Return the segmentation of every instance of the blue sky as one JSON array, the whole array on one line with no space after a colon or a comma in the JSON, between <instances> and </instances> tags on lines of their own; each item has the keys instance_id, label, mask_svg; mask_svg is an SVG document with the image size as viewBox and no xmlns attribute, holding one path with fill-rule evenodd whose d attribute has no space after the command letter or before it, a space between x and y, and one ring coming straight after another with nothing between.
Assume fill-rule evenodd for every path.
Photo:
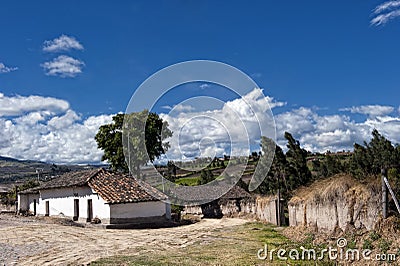
<instances>
[{"instance_id":1,"label":"blue sky","mask_svg":"<svg viewBox=\"0 0 400 266\"><path fill-rule=\"evenodd\" d=\"M374 15L373 11L384 1L256 1L252 2L236 1L71 1L65 2L43 1L1 1L0 6L0 65L0 91L3 95L3 108L31 96L40 96L44 102L63 101L69 105L55 108L55 104L23 110L11 115L0 108L0 131L0 155L60 162L97 162L100 152L92 150L75 161L70 154L80 151L75 148L63 157L55 155L44 157L38 152L29 151L29 142L18 152L13 152L12 140L5 132L13 134L15 140L27 133L29 126L23 125L20 118L29 115L39 117L34 126L38 134L36 139L31 139L33 146L42 141L44 146L52 130L46 126L52 118L62 117L75 125L85 125L88 119L106 122L108 116L124 110L136 88L153 73L172 64L184 61L202 59L220 61L236 67L252 77L263 90L264 94L280 104L272 110L277 120L277 134L290 129L308 148L316 150L349 148L351 143L368 137L371 127L377 127L395 142L399 142L398 111L399 105L400 63L400 19L395 19L399 1L392 1ZM168 93L154 111L165 112L162 106L178 104L183 98L218 91L211 86L208 92L192 86L193 90L183 88L182 93ZM330 133L340 135L326 124L334 125L350 136L342 146L336 139L321 145L311 142L313 131L324 140ZM44 48L64 35L80 45L63 50L49 51ZM51 74L46 66L53 62L72 63L77 72ZM310 120L311 125L304 125L303 129L296 128L294 117L300 117L299 121ZM222 100L235 100L234 94L217 93ZM371 110L384 110L372 115ZM328 121L320 127L320 120ZM358 132L353 125L363 129ZM94 144L87 140L87 145ZM80 137L74 136L76 142Z\"/></svg>"}]
</instances>

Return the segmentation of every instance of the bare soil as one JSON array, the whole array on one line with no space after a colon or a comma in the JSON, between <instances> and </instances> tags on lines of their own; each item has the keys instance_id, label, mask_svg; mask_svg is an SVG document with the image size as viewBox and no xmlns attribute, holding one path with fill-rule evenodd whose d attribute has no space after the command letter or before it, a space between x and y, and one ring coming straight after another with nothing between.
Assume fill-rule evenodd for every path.
<instances>
[{"instance_id":1,"label":"bare soil","mask_svg":"<svg viewBox=\"0 0 400 266\"><path fill-rule=\"evenodd\" d=\"M245 224L249 220L234 218L212 219L204 219L194 224L170 228L130 230L108 229L97 227L84 227L72 226L61 219L26 217L1 214L0 219L0 264L11 265L86 265L97 259L118 255L131 255L140 254L141 251L152 252L159 250L165 250L173 248L183 248L199 241L210 241L213 237L213 230L229 230L235 226Z\"/></svg>"}]
</instances>

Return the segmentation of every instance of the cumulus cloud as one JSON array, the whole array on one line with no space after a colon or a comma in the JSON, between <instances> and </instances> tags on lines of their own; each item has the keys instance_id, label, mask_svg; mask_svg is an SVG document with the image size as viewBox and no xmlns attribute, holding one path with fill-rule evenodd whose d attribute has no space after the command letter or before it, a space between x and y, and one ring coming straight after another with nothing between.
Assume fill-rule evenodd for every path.
<instances>
[{"instance_id":1,"label":"cumulus cloud","mask_svg":"<svg viewBox=\"0 0 400 266\"><path fill-rule=\"evenodd\" d=\"M69 108L69 103L63 100L49 97L31 96L24 97L20 96L6 97L3 95L0 99L0 155L23 159L28 159L59 163L100 163L103 152L98 149L94 137L101 125L112 122L112 115L103 115L93 116L83 119L73 110Z\"/></svg>"},{"instance_id":2,"label":"cumulus cloud","mask_svg":"<svg viewBox=\"0 0 400 266\"><path fill-rule=\"evenodd\" d=\"M168 158L174 160L178 160L203 156L209 156L213 155L220 156L224 154L243 155L248 155L250 150L249 145L259 145L254 143L255 140L259 140L262 132L270 131L268 127L272 128L273 124L272 119L269 115L268 109L283 105L286 103L275 101L272 97L264 96L261 89L257 88L240 98L227 102L219 109L200 111L184 106L180 108L182 112L179 112L179 105L175 107L174 112L169 114L161 114L161 118L167 121L171 130L174 132L173 136L170 140L171 147L167 153Z\"/></svg>"},{"instance_id":3,"label":"cumulus cloud","mask_svg":"<svg viewBox=\"0 0 400 266\"><path fill-rule=\"evenodd\" d=\"M47 52L51 52L68 51L74 49L79 50L83 50L84 48L82 44L77 41L75 37L65 35L61 35L61 36L52 40L46 40L43 45L43 51Z\"/></svg>"},{"instance_id":4,"label":"cumulus cloud","mask_svg":"<svg viewBox=\"0 0 400 266\"><path fill-rule=\"evenodd\" d=\"M82 73L82 69L85 64L81 61L77 59L65 55L61 55L51 61L43 63L41 66L43 67L46 73L46 75L53 76L59 76L64 78L67 77L74 77L79 74Z\"/></svg>"},{"instance_id":5,"label":"cumulus cloud","mask_svg":"<svg viewBox=\"0 0 400 266\"><path fill-rule=\"evenodd\" d=\"M400 6L400 1L398 0L394 0L396 1L388 1L376 7L373 12L374 17L371 20L371 25L375 25L377 26L386 24L387 22L400 16L400 9L398 9Z\"/></svg>"},{"instance_id":6,"label":"cumulus cloud","mask_svg":"<svg viewBox=\"0 0 400 266\"><path fill-rule=\"evenodd\" d=\"M58 114L64 112L69 109L69 104L67 101L50 97L34 96L19 96L7 97L0 93L0 117L5 116L20 116L27 113L41 112L42 115L46 115Z\"/></svg>"},{"instance_id":7,"label":"cumulus cloud","mask_svg":"<svg viewBox=\"0 0 400 266\"><path fill-rule=\"evenodd\" d=\"M391 106L373 105L365 105L361 106L355 106L348 108L343 108L339 110L342 111L348 111L352 113L356 113L361 114L368 115L372 117L382 116L387 115L393 113L395 109Z\"/></svg>"},{"instance_id":8,"label":"cumulus cloud","mask_svg":"<svg viewBox=\"0 0 400 266\"><path fill-rule=\"evenodd\" d=\"M292 133L295 138L299 139L303 147L314 152L324 152L328 150L333 151L352 150L354 143L361 143L370 139L372 130L376 129L394 143L400 143L400 118L395 116L368 116L364 121L356 122L346 115L320 115L311 109L302 107L302 108L291 110L275 116L275 120L277 125L277 138L278 144L282 147L286 147L286 141L283 136L285 131Z\"/></svg>"},{"instance_id":9,"label":"cumulus cloud","mask_svg":"<svg viewBox=\"0 0 400 266\"><path fill-rule=\"evenodd\" d=\"M103 153L97 147L94 137L100 126L112 122L112 115L100 115L84 118L72 109L67 101L55 98L38 96L6 96L0 93L0 155L24 159L30 159L60 163L99 163ZM204 111L183 107L181 111L173 114L160 114L161 118L168 121L170 129L174 132L173 136L170 140L171 147L164 159L176 160L193 158L199 156L221 156L225 154L247 154L252 151L259 148L259 140L264 128L260 128L260 124L267 127L272 125L268 122L268 105L274 108L285 104L263 94L261 89L255 89L242 97L225 103L221 107L216 109ZM284 149L286 145L286 141L283 136L285 131L292 133L294 137L300 141L302 147L314 152L352 150L355 142L360 143L371 138L371 132L375 128L394 143L400 143L400 118L398 113L394 112L394 108L380 108L376 106L370 107L362 106L346 108L350 113L344 113L321 115L318 109L302 107L287 110L274 116L276 127L277 142ZM356 121L351 118L351 113L360 113L365 114L364 120ZM372 109L380 110L372 113Z\"/></svg>"},{"instance_id":10,"label":"cumulus cloud","mask_svg":"<svg viewBox=\"0 0 400 266\"><path fill-rule=\"evenodd\" d=\"M0 62L0 74L4 73L8 73L14 71L15 71L19 68L15 67L9 67L5 65L6 64Z\"/></svg>"},{"instance_id":11,"label":"cumulus cloud","mask_svg":"<svg viewBox=\"0 0 400 266\"><path fill-rule=\"evenodd\" d=\"M231 153L232 148L236 149L237 154L248 154L248 144L246 140L250 140L252 151L260 147L258 141L261 135L258 119L264 117L267 112L268 105L272 108L283 106L287 103L276 101L271 97L263 95L260 89L256 89L241 98L226 102L222 108L213 110L184 112L178 114L161 114L162 118L168 122L175 136L170 140L171 148L167 154L168 159L178 160L213 154L220 156ZM299 140L304 148L313 152L352 150L354 143L363 143L371 138L371 132L375 128L394 143L400 143L400 118L396 112L394 107L381 105L364 105L341 109L337 114L320 115L320 109L303 107L288 110L274 116L276 127L277 144L285 149L287 142L284 138L284 131L292 133L295 138ZM352 119L351 114L365 114L362 121ZM264 120L260 124L269 125ZM235 143L234 147L229 143Z\"/></svg>"}]
</instances>

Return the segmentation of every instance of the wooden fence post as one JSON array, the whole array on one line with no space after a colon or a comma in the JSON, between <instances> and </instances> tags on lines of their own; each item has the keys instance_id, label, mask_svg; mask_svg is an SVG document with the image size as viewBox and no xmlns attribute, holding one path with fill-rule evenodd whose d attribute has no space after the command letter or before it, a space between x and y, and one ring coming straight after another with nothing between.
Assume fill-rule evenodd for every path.
<instances>
[{"instance_id":1,"label":"wooden fence post","mask_svg":"<svg viewBox=\"0 0 400 266\"><path fill-rule=\"evenodd\" d=\"M388 215L387 212L388 208L387 207L388 196L387 191L387 187L385 181L386 171L383 167L381 170L382 192L382 215L384 219L386 219Z\"/></svg>"},{"instance_id":2,"label":"wooden fence post","mask_svg":"<svg viewBox=\"0 0 400 266\"><path fill-rule=\"evenodd\" d=\"M281 210L280 195L281 197L280 193L280 190L278 187L277 204L277 226L281 226Z\"/></svg>"}]
</instances>

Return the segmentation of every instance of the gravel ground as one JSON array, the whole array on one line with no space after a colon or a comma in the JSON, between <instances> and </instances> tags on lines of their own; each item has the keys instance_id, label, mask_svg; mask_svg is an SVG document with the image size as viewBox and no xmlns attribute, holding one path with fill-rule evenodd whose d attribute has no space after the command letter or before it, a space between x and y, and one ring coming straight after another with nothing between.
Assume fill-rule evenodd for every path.
<instances>
[{"instance_id":1,"label":"gravel ground","mask_svg":"<svg viewBox=\"0 0 400 266\"><path fill-rule=\"evenodd\" d=\"M195 243L213 240L213 230L229 230L233 227L248 222L247 220L234 218L212 219L204 219L194 224L170 228L151 229L121 230L105 229L97 227L79 227L62 225L62 220L42 217L25 217L10 215L0 215L0 264L9 265L87 265L92 261L102 257L118 255L132 255L151 250L164 250L174 248L182 248Z\"/></svg>"}]
</instances>

